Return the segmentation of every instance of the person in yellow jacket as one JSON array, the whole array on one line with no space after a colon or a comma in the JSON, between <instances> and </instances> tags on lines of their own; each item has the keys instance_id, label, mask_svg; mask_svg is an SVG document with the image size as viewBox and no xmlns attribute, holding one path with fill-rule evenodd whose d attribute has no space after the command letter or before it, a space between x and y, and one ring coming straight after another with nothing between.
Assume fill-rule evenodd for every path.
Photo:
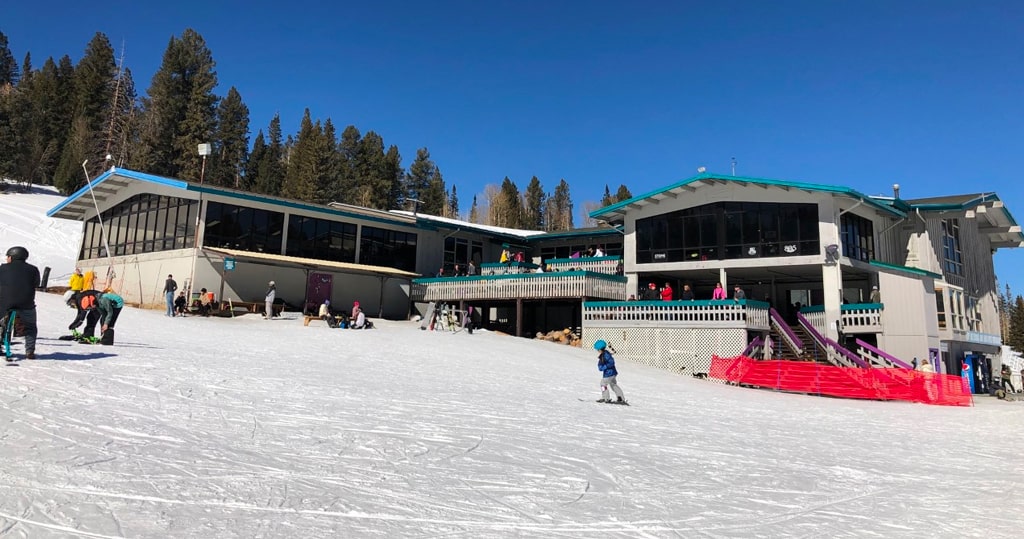
<instances>
[{"instance_id":1,"label":"person in yellow jacket","mask_svg":"<svg viewBox=\"0 0 1024 539\"><path fill-rule=\"evenodd\" d=\"M84 288L84 277L82 273L81 269L76 267L72 275L69 280L69 289L74 292L82 291Z\"/></svg>"},{"instance_id":2,"label":"person in yellow jacket","mask_svg":"<svg viewBox=\"0 0 1024 539\"><path fill-rule=\"evenodd\" d=\"M83 285L82 290L93 290L95 282L95 275L94 271L90 270L84 273L83 280Z\"/></svg>"}]
</instances>

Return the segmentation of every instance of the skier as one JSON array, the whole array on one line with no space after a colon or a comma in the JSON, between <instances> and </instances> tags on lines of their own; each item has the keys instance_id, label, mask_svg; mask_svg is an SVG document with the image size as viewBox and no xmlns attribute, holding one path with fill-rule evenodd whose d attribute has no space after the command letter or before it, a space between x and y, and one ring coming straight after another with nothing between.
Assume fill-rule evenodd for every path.
<instances>
[{"instance_id":1,"label":"skier","mask_svg":"<svg viewBox=\"0 0 1024 539\"><path fill-rule=\"evenodd\" d=\"M276 298L276 286L275 281L271 280L268 284L268 289L265 298L266 318L268 321L272 319L273 315L273 304Z\"/></svg>"},{"instance_id":2,"label":"skier","mask_svg":"<svg viewBox=\"0 0 1024 539\"><path fill-rule=\"evenodd\" d=\"M124 300L118 295L108 289L108 290L98 297L97 306L101 319L101 325L102 336L99 344L110 345L114 344L114 326L124 305Z\"/></svg>"},{"instance_id":3,"label":"skier","mask_svg":"<svg viewBox=\"0 0 1024 539\"><path fill-rule=\"evenodd\" d=\"M25 359L35 359L35 348L37 337L37 321L35 305L35 293L40 281L40 274L37 267L26 262L29 256L28 250L20 245L6 250L6 263L0 266L0 318L3 322L0 327L5 332L9 322L19 321L24 329ZM10 328L12 335L14 328ZM8 362L12 359L7 357Z\"/></svg>"},{"instance_id":4,"label":"skier","mask_svg":"<svg viewBox=\"0 0 1024 539\"><path fill-rule=\"evenodd\" d=\"M627 404L622 391L616 382L617 373L614 358L608 350L608 344L603 340L597 340L594 344L594 349L599 351L599 356L598 369L602 371L603 377L601 382L602 396L597 402L602 403ZM609 394L609 386L616 396L616 400L612 401Z\"/></svg>"}]
</instances>

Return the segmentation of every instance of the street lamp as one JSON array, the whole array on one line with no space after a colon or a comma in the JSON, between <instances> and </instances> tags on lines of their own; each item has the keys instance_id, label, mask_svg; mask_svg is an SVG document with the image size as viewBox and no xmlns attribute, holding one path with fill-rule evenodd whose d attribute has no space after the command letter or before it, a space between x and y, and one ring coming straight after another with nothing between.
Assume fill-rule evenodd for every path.
<instances>
[{"instance_id":1,"label":"street lamp","mask_svg":"<svg viewBox=\"0 0 1024 539\"><path fill-rule=\"evenodd\" d=\"M196 219L196 228L194 236L194 244L191 268L188 287L189 293L189 301L191 301L192 290L194 289L194 282L195 270L199 248L199 239L203 224L203 202L202 198L203 192L201 188L199 192L198 211ZM212 153L212 145L209 143L201 143L197 145L198 153L202 158L200 178L200 186L203 187L205 172L206 157Z\"/></svg>"}]
</instances>

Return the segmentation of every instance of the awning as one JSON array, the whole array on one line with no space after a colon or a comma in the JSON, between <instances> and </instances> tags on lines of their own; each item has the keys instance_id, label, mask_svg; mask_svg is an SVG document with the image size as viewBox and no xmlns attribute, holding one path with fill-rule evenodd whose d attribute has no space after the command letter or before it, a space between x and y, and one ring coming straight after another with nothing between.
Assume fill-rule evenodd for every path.
<instances>
[{"instance_id":1,"label":"awning","mask_svg":"<svg viewBox=\"0 0 1024 539\"><path fill-rule=\"evenodd\" d=\"M258 261L269 265L283 267L293 267L318 270L333 270L346 273L377 276L377 277L418 278L419 274L389 267L341 262L290 256L276 254L206 247L202 250L234 258L240 260Z\"/></svg>"}]
</instances>

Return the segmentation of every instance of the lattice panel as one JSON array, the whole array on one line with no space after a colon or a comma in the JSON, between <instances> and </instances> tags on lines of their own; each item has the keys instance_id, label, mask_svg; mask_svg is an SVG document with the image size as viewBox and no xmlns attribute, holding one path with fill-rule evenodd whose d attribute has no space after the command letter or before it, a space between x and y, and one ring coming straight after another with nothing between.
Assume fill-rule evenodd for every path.
<instances>
[{"instance_id":1,"label":"lattice panel","mask_svg":"<svg viewBox=\"0 0 1024 539\"><path fill-rule=\"evenodd\" d=\"M598 339L606 340L616 350L615 359L627 360L683 374L693 375L699 373L707 374L710 368L712 355L731 357L739 355L748 344L746 330L738 328L641 328L631 327L611 328L607 327L591 328L585 327L582 332L584 345L589 346Z\"/></svg>"}]
</instances>

